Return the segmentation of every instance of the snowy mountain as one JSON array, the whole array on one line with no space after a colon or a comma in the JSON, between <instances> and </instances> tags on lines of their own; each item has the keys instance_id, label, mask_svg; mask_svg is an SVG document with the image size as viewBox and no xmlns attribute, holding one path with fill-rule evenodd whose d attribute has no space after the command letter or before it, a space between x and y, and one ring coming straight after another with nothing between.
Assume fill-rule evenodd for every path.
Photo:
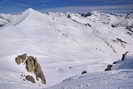
<instances>
[{"instance_id":1,"label":"snowy mountain","mask_svg":"<svg viewBox=\"0 0 133 89\"><path fill-rule=\"evenodd\" d=\"M18 14L0 14L0 41L1 39L0 46L1 49L0 54L0 89L16 89L39 88L46 87L49 89L89 89L87 88L96 89L100 88L103 89L129 89L133 88L132 84L133 82L133 75L132 68L126 71L122 70L121 71L117 70L109 72L104 72L105 67L109 64L120 59L122 54L127 51L131 54L133 53L133 46L132 48L133 42L133 14L126 16L116 15L94 11L90 15L85 17L80 14L66 13L51 13L53 12L46 13L42 13L32 9L30 9ZM38 86L38 84L33 84L28 81L24 81L20 79L20 75L24 70L23 65L19 66L15 63L15 57L23 53L27 53L30 55L37 56L38 60L41 65L43 70L46 77L47 83L45 86ZM81 75L81 71L87 71L87 74Z\"/></svg>"}]
</instances>

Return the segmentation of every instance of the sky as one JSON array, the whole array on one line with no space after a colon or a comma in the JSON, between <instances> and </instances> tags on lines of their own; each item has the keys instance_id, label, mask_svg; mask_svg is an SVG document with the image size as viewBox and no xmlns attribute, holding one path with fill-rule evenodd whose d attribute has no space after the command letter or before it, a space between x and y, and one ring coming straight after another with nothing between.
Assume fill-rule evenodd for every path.
<instances>
[{"instance_id":1,"label":"sky","mask_svg":"<svg viewBox=\"0 0 133 89\"><path fill-rule=\"evenodd\" d=\"M84 8L88 9L86 8L93 9L100 9L98 8L102 9L102 7L107 9L111 8L112 11L112 8L114 9L113 7L118 7L116 9L121 9L127 10L128 9L133 10L133 0L0 0L0 12L17 12L22 11L28 8L32 8L38 10L48 11L53 10L51 11L58 10L66 10L64 9L68 10L68 11L72 9L80 8L84 9ZM65 9L67 8L68 8L70 9Z\"/></svg>"}]
</instances>

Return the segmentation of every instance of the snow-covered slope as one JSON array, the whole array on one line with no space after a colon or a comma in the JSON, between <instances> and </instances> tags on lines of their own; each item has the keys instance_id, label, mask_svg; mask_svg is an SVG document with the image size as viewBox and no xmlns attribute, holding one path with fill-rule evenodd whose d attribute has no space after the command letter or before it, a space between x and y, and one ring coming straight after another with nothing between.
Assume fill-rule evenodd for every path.
<instances>
[{"instance_id":1,"label":"snow-covered slope","mask_svg":"<svg viewBox=\"0 0 133 89\"><path fill-rule=\"evenodd\" d=\"M27 53L28 55L32 55L37 57L39 62L41 65L43 70L46 77L47 83L45 87L52 86L59 83L67 78L78 75L80 75L82 71L86 70L88 73L84 78L91 78L91 76L89 77L89 73L95 72L100 76L105 75L98 72L102 72L103 72L107 64L111 63L116 60L120 58L122 53L126 51L133 52L132 49L133 42L132 35L132 24L133 18L127 18L99 12L92 12L92 15L87 17L83 17L78 14L72 14L70 13L68 18L68 14L58 13L47 13L49 14L39 12L32 9L28 9L20 14L15 15L7 14L0 14L5 19L0 20L0 23L5 24L0 29L0 50L1 48L0 55L0 89L6 89L10 87L10 89L19 88L23 89L28 88L38 88L38 85L32 84L30 82L24 81L20 78L20 73L24 70L22 66L17 66L14 60L18 54ZM107 73L107 77L112 74ZM9 21L6 23L3 21ZM119 18L122 19L123 20L119 20ZM83 87L79 89L84 89ZM131 81L132 83L132 78ZM98 87L94 88L95 89Z\"/></svg>"},{"instance_id":2,"label":"snow-covered slope","mask_svg":"<svg viewBox=\"0 0 133 89\"><path fill-rule=\"evenodd\" d=\"M92 73L80 76L76 76L65 80L58 85L54 86L53 86L47 89L132 89L133 87L133 77L132 79L133 75L133 71L129 71L129 70L127 71L108 72L104 72Z\"/></svg>"}]
</instances>

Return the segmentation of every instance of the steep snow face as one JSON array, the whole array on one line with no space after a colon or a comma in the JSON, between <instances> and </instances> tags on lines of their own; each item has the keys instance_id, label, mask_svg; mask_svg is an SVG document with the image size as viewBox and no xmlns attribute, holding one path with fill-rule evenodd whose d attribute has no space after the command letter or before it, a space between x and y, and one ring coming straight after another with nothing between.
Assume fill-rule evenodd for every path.
<instances>
[{"instance_id":1,"label":"steep snow face","mask_svg":"<svg viewBox=\"0 0 133 89\"><path fill-rule=\"evenodd\" d=\"M29 9L24 12L20 14L14 15L7 15L3 14L1 15L9 21L7 25L0 27L0 38L1 42L0 45L1 49L0 54L0 68L2 68L0 76L0 86L1 84L3 89L4 87L2 82L5 81L4 84L8 84L11 89L18 88L21 84L25 89L25 81L19 78L20 73L24 70L22 66L17 66L14 61L16 55L24 53L28 53L28 55L32 55L37 57L39 62L41 65L47 80L47 84L45 87L51 86L56 84L69 77L79 74L84 70L86 70L89 72L94 72L103 71L106 65L107 64L112 62L120 57L123 52L128 51L132 52L132 46L133 42L132 35L132 31L127 30L125 26L112 27L111 19L113 15L102 13L102 14L97 12L86 18L81 16L77 14L70 14L70 18L67 17L67 14L59 13L50 13L48 14L39 12L32 9ZM13 84L17 83L16 85L12 85L12 81L14 81ZM12 74L8 77L5 75ZM131 22L132 19L127 19ZM30 87L26 85L26 88ZM131 32L129 33L126 32Z\"/></svg>"},{"instance_id":2,"label":"steep snow face","mask_svg":"<svg viewBox=\"0 0 133 89\"><path fill-rule=\"evenodd\" d=\"M128 69L132 70L133 68L133 54L128 55L130 54L126 55L127 56L123 59L125 60L121 60L115 61L118 63L114 64L113 63L112 70L120 70L124 69L125 70L130 70Z\"/></svg>"}]
</instances>

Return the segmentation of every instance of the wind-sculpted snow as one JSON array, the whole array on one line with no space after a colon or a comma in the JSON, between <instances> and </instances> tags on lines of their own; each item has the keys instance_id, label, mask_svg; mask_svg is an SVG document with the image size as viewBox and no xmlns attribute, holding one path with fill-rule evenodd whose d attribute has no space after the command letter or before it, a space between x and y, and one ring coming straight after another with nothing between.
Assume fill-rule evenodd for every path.
<instances>
[{"instance_id":1,"label":"wind-sculpted snow","mask_svg":"<svg viewBox=\"0 0 133 89\"><path fill-rule=\"evenodd\" d=\"M62 13L43 13L36 11L32 9L29 9L21 13L12 15L10 14L0 14L2 16L2 20L0 20L0 24L5 24L0 29L0 50L1 48L0 55L0 89L6 89L10 87L10 89L19 88L40 88L37 83L34 85L27 81L23 81L19 76L24 69L22 65L18 67L15 63L14 58L18 55L23 53L27 53L37 57L39 62L42 66L42 70L45 72L46 76L47 84L43 87L48 87L57 84L70 77L80 75L83 70L87 71L87 76L89 76L89 73L95 72L99 72L104 71L106 65L111 63L114 61L118 60L125 51L133 52L133 46L132 48L133 43L132 18L126 18L123 16L121 17L105 13L97 12L92 12L92 15L84 17L79 14L75 14L69 13L66 14ZM127 22L123 24L113 26L120 18L124 18ZM120 23L123 23L123 20L120 20ZM117 18L114 21L113 18ZM102 75L98 73L98 76ZM84 89L83 87L78 89ZM7 77L8 73L10 75ZM121 81L118 81L118 85L119 83ZM122 85L124 82L122 80ZM129 86L127 84L126 88ZM117 77L118 76L116 72ZM132 82L132 77L131 80Z\"/></svg>"},{"instance_id":2,"label":"wind-sculpted snow","mask_svg":"<svg viewBox=\"0 0 133 89\"><path fill-rule=\"evenodd\" d=\"M132 89L133 87L132 82L133 84L133 71L128 71L128 70L126 71L119 71L115 72L117 71L111 72L104 72L92 73L80 76L75 76L71 78L65 80L59 84L51 87L46 89Z\"/></svg>"}]
</instances>

